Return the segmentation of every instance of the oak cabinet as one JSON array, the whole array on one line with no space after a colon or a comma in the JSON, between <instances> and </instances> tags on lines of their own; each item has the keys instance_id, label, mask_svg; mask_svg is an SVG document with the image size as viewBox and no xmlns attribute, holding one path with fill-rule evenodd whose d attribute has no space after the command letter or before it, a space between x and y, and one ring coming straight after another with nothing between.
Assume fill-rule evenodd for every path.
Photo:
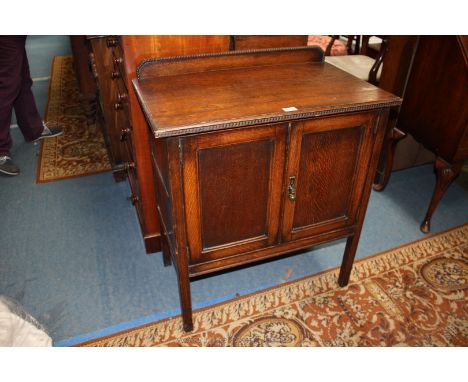
<instances>
[{"instance_id":1,"label":"oak cabinet","mask_svg":"<svg viewBox=\"0 0 468 382\"><path fill-rule=\"evenodd\" d=\"M323 52L316 48L290 48L176 57L143 61L138 70L138 79L132 82L150 127L151 155L158 203L157 208L162 230L162 246L167 258L171 258L177 271L184 326L185 330L192 330L190 278L280 255L339 238L348 238L339 278L340 285L347 285L358 242L384 135L389 108L400 104L400 99L323 62Z\"/></svg>"}]
</instances>

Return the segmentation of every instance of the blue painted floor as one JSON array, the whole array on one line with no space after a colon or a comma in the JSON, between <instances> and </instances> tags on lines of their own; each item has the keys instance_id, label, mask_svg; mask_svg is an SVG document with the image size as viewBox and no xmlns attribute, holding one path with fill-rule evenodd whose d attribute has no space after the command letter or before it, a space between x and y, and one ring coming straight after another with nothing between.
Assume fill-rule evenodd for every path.
<instances>
[{"instance_id":1,"label":"blue painted floor","mask_svg":"<svg viewBox=\"0 0 468 382\"><path fill-rule=\"evenodd\" d=\"M15 299L48 329L57 346L66 346L91 338L177 313L179 308L179 298L174 268L163 266L161 254L146 256L134 208L125 198L131 193L126 183L115 183L110 173L43 184L35 184L38 146L24 142L19 129L12 129L14 144L12 152L13 160L21 167L22 173L19 177L0 177L0 215L2 223L0 234L0 293ZM425 213L435 182L432 167L428 165L394 173L386 191L372 194L357 255L362 258L383 250L424 237L419 230L419 224ZM342 241L282 259L206 278L192 282L192 294L194 306L200 307L241 294L275 285L285 281L285 275L291 273L289 281L339 265L344 247ZM432 234L468 222L468 192L466 188L468 173L464 172L449 189L434 215L432 225Z\"/></svg>"}]
</instances>

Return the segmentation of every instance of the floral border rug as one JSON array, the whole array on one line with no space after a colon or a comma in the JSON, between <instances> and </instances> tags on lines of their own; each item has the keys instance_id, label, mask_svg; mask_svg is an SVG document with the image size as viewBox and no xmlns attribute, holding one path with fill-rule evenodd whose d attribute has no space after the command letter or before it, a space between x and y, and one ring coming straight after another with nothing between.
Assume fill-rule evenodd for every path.
<instances>
[{"instance_id":1,"label":"floral border rug","mask_svg":"<svg viewBox=\"0 0 468 382\"><path fill-rule=\"evenodd\" d=\"M78 83L73 70L73 58L69 56L57 56L53 59L49 91L49 96L45 119L48 127L61 127L65 130L62 136L41 141L37 171L37 183L40 183L95 174L111 170L104 138L100 127L97 122L93 124L88 123L84 106L80 98Z\"/></svg>"},{"instance_id":2,"label":"floral border rug","mask_svg":"<svg viewBox=\"0 0 468 382\"><path fill-rule=\"evenodd\" d=\"M338 268L212 306L194 312L194 330L190 333L184 333L180 316L167 319L84 343L78 346L298 346L468 346L468 224L383 252L355 263L349 285L342 289L337 284Z\"/></svg>"}]
</instances>

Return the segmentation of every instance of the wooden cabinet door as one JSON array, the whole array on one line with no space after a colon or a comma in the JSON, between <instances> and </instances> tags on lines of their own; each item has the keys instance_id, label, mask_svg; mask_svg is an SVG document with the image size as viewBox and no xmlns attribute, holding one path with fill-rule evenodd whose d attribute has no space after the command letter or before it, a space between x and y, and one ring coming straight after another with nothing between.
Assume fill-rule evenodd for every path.
<instances>
[{"instance_id":1,"label":"wooden cabinet door","mask_svg":"<svg viewBox=\"0 0 468 382\"><path fill-rule=\"evenodd\" d=\"M284 216L282 232L283 240L295 240L354 224L370 162L373 143L375 118L373 113L361 113L310 120L293 124L291 131L290 147L285 179Z\"/></svg>"},{"instance_id":2,"label":"wooden cabinet door","mask_svg":"<svg viewBox=\"0 0 468 382\"><path fill-rule=\"evenodd\" d=\"M203 134L182 139L183 169L183 182L187 237L191 263L200 263L262 248L276 243L279 235L282 185L284 172L286 131L287 126L278 124L259 127Z\"/></svg>"}]
</instances>

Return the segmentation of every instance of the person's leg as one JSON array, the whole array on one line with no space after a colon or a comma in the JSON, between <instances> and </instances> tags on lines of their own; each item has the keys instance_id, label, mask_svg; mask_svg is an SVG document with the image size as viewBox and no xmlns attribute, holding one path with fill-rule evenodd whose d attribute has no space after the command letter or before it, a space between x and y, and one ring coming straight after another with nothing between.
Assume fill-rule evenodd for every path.
<instances>
[{"instance_id":1,"label":"person's leg","mask_svg":"<svg viewBox=\"0 0 468 382\"><path fill-rule=\"evenodd\" d=\"M0 156L9 156L12 143L10 132L10 128L13 105L20 91L21 85L21 74L25 37L19 36L0 36Z\"/></svg>"},{"instance_id":2,"label":"person's leg","mask_svg":"<svg viewBox=\"0 0 468 382\"><path fill-rule=\"evenodd\" d=\"M13 104L18 124L26 141L30 142L40 137L44 130L44 127L42 119L37 109L36 103L31 89L33 82L30 75L29 65L25 48L25 40L22 46L21 82L21 83L18 95Z\"/></svg>"},{"instance_id":3,"label":"person's leg","mask_svg":"<svg viewBox=\"0 0 468 382\"><path fill-rule=\"evenodd\" d=\"M20 172L19 168L13 163L10 157L10 150L12 146L12 141L10 133L10 126L13 107L15 109L18 125L21 130L26 141L36 141L41 139L59 136L64 132L61 128L48 128L44 125L36 106L33 94L31 90L32 82L25 48L26 36L0 36L0 174L13 175L18 175Z\"/></svg>"}]
</instances>

